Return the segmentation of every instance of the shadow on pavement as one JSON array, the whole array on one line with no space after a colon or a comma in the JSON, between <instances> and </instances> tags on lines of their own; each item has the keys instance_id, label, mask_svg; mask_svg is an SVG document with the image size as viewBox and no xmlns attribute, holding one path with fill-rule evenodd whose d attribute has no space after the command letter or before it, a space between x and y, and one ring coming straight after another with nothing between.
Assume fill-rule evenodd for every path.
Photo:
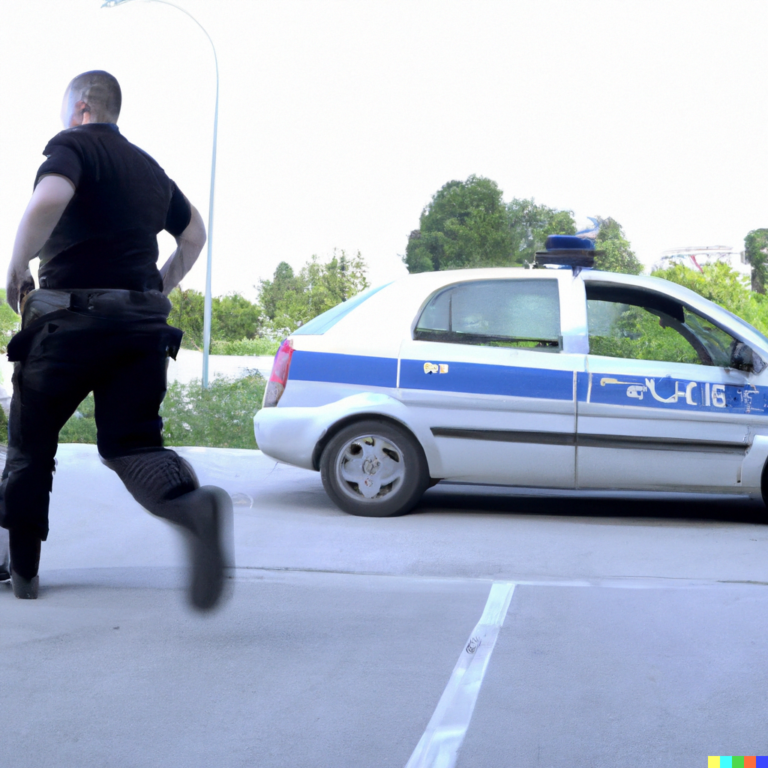
<instances>
[{"instance_id":1,"label":"shadow on pavement","mask_svg":"<svg viewBox=\"0 0 768 768\"><path fill-rule=\"evenodd\" d=\"M768 524L768 510L761 502L742 497L680 495L676 498L633 498L569 496L563 495L552 496L542 492L521 491L514 495L499 486L452 485L439 485L428 491L412 514L438 511L473 512L499 512L515 514L622 519L622 523L632 523L628 518L641 518L637 522L644 525L657 521L661 524L677 520L732 523Z\"/></svg>"}]
</instances>

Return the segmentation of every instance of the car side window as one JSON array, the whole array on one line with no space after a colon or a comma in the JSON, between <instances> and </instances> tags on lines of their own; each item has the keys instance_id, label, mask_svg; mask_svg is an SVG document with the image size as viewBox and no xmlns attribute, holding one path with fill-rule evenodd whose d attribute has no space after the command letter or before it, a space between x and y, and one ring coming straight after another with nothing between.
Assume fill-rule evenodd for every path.
<instances>
[{"instance_id":1,"label":"car side window","mask_svg":"<svg viewBox=\"0 0 768 768\"><path fill-rule=\"evenodd\" d=\"M538 280L492 280L461 283L445 289L433 296L421 314L414 333L414 339L439 342L499 347L527 348L545 351L557 351L561 348L559 295L557 281L552 279Z\"/></svg>"},{"instance_id":2,"label":"car side window","mask_svg":"<svg viewBox=\"0 0 768 768\"><path fill-rule=\"evenodd\" d=\"M660 294L634 289L613 288L609 289L587 287L588 326L590 354L620 358L729 367L737 340L707 319L685 306Z\"/></svg>"}]
</instances>

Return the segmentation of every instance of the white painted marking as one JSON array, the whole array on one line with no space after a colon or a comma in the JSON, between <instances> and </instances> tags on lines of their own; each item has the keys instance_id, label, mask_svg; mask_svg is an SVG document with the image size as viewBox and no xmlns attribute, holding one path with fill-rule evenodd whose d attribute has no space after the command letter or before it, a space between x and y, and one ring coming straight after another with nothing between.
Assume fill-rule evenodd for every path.
<instances>
[{"instance_id":1,"label":"white painted marking","mask_svg":"<svg viewBox=\"0 0 768 768\"><path fill-rule=\"evenodd\" d=\"M491 655L500 629L503 624L515 587L515 582L497 582L492 585L483 614L464 648L425 731L405 768L453 768L468 728Z\"/></svg>"}]
</instances>

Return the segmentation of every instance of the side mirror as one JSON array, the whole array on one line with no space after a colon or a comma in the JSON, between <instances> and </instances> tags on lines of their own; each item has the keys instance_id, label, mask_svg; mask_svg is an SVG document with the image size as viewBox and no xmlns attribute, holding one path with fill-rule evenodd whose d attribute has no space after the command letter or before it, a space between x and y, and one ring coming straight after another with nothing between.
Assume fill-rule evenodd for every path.
<instances>
[{"instance_id":1,"label":"side mirror","mask_svg":"<svg viewBox=\"0 0 768 768\"><path fill-rule=\"evenodd\" d=\"M762 370L764 363L758 356L754 355L752 349L741 341L735 341L731 348L730 362L728 367L738 370L749 372ZM758 365L754 364L759 360Z\"/></svg>"}]
</instances>

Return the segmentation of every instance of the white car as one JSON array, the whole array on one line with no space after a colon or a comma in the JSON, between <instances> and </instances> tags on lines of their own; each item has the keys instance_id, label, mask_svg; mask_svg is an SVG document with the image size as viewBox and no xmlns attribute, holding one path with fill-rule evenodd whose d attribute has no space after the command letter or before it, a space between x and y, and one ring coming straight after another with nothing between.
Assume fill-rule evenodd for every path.
<instances>
[{"instance_id":1,"label":"white car","mask_svg":"<svg viewBox=\"0 0 768 768\"><path fill-rule=\"evenodd\" d=\"M768 340L748 323L687 289L661 279L574 268L551 269L481 269L414 274L361 294L304 325L281 344L262 406L254 418L256 441L263 452L279 461L321 472L325 489L338 506L351 514L384 517L408 512L428 487L440 480L550 489L587 489L765 495L768 452Z\"/></svg>"}]
</instances>

